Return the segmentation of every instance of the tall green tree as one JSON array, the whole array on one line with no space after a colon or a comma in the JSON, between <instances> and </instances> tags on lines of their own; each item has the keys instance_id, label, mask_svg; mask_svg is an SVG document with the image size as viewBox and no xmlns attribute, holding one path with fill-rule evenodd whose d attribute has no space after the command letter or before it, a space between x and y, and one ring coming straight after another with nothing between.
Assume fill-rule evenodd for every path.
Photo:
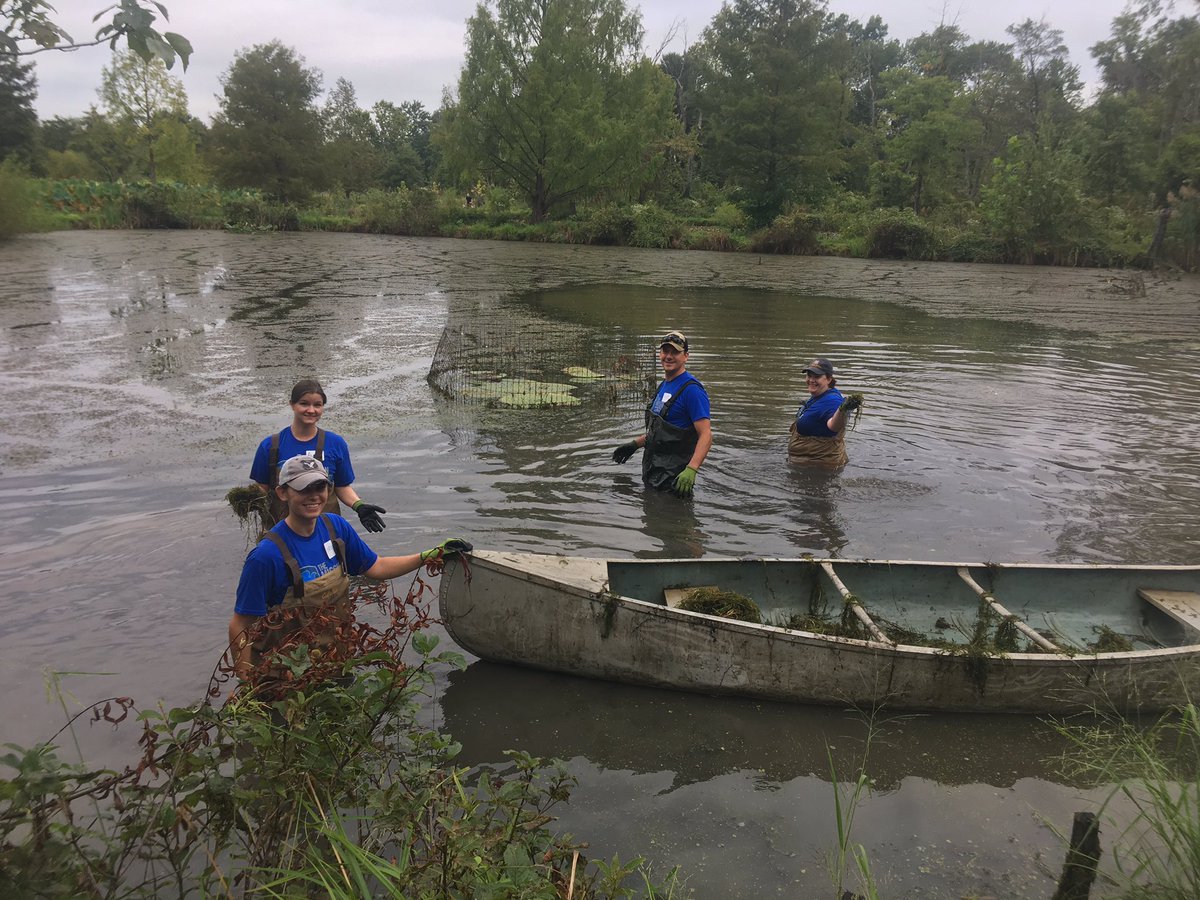
<instances>
[{"instance_id":1,"label":"tall green tree","mask_svg":"<svg viewBox=\"0 0 1200 900\"><path fill-rule=\"evenodd\" d=\"M147 60L131 51L115 53L110 64L102 69L101 86L98 93L110 119L127 132L136 167L152 182L158 182L160 145L167 142L169 133L174 157L178 157L180 136L186 133L187 95L181 81L170 74L161 59L153 56ZM173 159L175 170L166 174L178 177L178 159Z\"/></svg>"},{"instance_id":2,"label":"tall green tree","mask_svg":"<svg viewBox=\"0 0 1200 900\"><path fill-rule=\"evenodd\" d=\"M468 181L479 177L515 188L528 198L534 222L544 220L554 209L589 196L637 191L650 147L675 128L671 111L671 85L661 71L641 55L641 18L621 0L496 0L494 5L481 3L468 24L467 58L459 81L457 102L446 107L440 142L449 169Z\"/></svg>"},{"instance_id":3,"label":"tall green tree","mask_svg":"<svg viewBox=\"0 0 1200 900\"><path fill-rule=\"evenodd\" d=\"M951 78L945 75L922 76L900 69L887 73L888 95L885 106L889 136L885 144L885 164L878 167L873 193L880 205L909 205L919 216L928 207L966 192L964 154L978 137L979 124L971 118L968 100Z\"/></svg>"},{"instance_id":4,"label":"tall green tree","mask_svg":"<svg viewBox=\"0 0 1200 900\"><path fill-rule=\"evenodd\" d=\"M1107 198L1124 188L1127 206L1135 206L1145 192L1153 196L1157 225L1147 253L1153 259L1162 258L1172 216L1182 213L1192 216L1200 168L1197 148L1200 143L1200 19L1196 15L1172 17L1173 7L1152 0L1131 6L1113 21L1110 38L1091 47L1105 86L1093 109L1108 113L1094 128L1108 138L1093 155L1103 179L1092 191ZM1194 239L1186 239L1182 263L1194 265ZM1117 117L1120 112L1132 110L1135 114ZM1190 224L1183 229L1191 235L1195 230Z\"/></svg>"},{"instance_id":5,"label":"tall green tree","mask_svg":"<svg viewBox=\"0 0 1200 900\"><path fill-rule=\"evenodd\" d=\"M274 40L239 52L222 79L223 90L218 114L214 118L210 136L214 170L219 181L226 186L259 188L283 200L300 199L324 184L321 119L314 102L321 91L322 73L307 67L294 50Z\"/></svg>"},{"instance_id":6,"label":"tall green tree","mask_svg":"<svg viewBox=\"0 0 1200 900\"><path fill-rule=\"evenodd\" d=\"M359 107L354 87L347 79L339 78L324 105L322 115L326 142L325 146L326 168L329 179L347 195L378 185L387 163L378 148L379 138L377 128L369 112Z\"/></svg>"},{"instance_id":7,"label":"tall green tree","mask_svg":"<svg viewBox=\"0 0 1200 900\"><path fill-rule=\"evenodd\" d=\"M426 161L417 151L414 141L420 139L428 150L430 117L419 102L406 103L400 106L388 101L378 101L372 109L376 146L383 160L382 182L386 188L395 188L404 185L412 187L426 184L430 170Z\"/></svg>"},{"instance_id":8,"label":"tall green tree","mask_svg":"<svg viewBox=\"0 0 1200 900\"><path fill-rule=\"evenodd\" d=\"M23 63L13 56L0 55L0 162L14 155L27 164L32 158L38 127L38 119L33 105L36 98L36 80L31 63Z\"/></svg>"},{"instance_id":9,"label":"tall green tree","mask_svg":"<svg viewBox=\"0 0 1200 900\"><path fill-rule=\"evenodd\" d=\"M844 96L822 31L825 15L823 7L805 0L736 0L723 6L703 35L703 48L709 64L700 104L705 116L704 157L707 174L738 190L747 211L758 221L768 221L791 203L819 198L828 188L839 167L837 148Z\"/></svg>"},{"instance_id":10,"label":"tall green tree","mask_svg":"<svg viewBox=\"0 0 1200 900\"><path fill-rule=\"evenodd\" d=\"M1022 115L1021 133L1031 136L1035 142L1043 143L1066 134L1066 127L1073 123L1078 110L1082 86L1078 67L1071 63L1061 30L1053 28L1044 21L1026 20L1020 24L1009 26L1005 31L1014 38L1014 55L1020 64L1022 73L1019 92L1019 104Z\"/></svg>"}]
</instances>

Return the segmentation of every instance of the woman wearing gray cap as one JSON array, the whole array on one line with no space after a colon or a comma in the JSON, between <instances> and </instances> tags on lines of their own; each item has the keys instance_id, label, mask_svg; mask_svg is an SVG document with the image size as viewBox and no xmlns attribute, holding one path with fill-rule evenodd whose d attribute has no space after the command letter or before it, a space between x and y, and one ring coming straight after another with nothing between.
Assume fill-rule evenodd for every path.
<instances>
[{"instance_id":1,"label":"woman wearing gray cap","mask_svg":"<svg viewBox=\"0 0 1200 900\"><path fill-rule=\"evenodd\" d=\"M287 513L286 507L274 491L282 462L300 454L306 454L322 462L329 473L333 487L329 494L326 512L341 514L339 500L355 511L363 527L372 532L380 532L386 527L380 515L387 510L361 500L352 485L355 478L347 443L341 436L317 427L328 399L322 387L316 379L303 379L295 384L289 397L294 421L280 432L263 439L256 451L251 471L251 478L267 496L268 507L274 521L280 521Z\"/></svg>"},{"instance_id":2,"label":"woman wearing gray cap","mask_svg":"<svg viewBox=\"0 0 1200 900\"><path fill-rule=\"evenodd\" d=\"M855 397L847 398L837 389L833 365L826 359L818 358L803 369L809 396L800 406L789 430L788 452L790 462L812 462L834 467L844 466L848 461L844 440L844 432L847 414L860 406L860 401Z\"/></svg>"},{"instance_id":3,"label":"woman wearing gray cap","mask_svg":"<svg viewBox=\"0 0 1200 900\"><path fill-rule=\"evenodd\" d=\"M342 643L346 625L353 622L353 602L350 596L350 576L360 575L384 581L412 572L432 557L471 552L470 543L452 538L427 551L400 556L378 556L341 516L325 512L326 503L333 490L330 474L321 461L310 455L297 455L287 460L281 468L274 491L286 510L286 517L269 530L245 559L236 594L235 609L227 629L236 675L268 690L288 677L288 666L274 658L304 643L313 652L324 653L335 647L350 652Z\"/></svg>"}]
</instances>

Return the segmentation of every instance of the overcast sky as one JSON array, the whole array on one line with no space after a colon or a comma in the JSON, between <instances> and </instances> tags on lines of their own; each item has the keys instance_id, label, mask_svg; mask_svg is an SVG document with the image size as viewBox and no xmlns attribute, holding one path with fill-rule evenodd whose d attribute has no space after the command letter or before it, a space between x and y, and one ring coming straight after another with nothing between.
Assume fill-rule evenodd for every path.
<instances>
[{"instance_id":1,"label":"overcast sky","mask_svg":"<svg viewBox=\"0 0 1200 900\"><path fill-rule=\"evenodd\" d=\"M189 37L195 49L187 72L175 67L188 93L191 113L207 121L218 108L219 76L228 69L236 51L277 39L290 46L322 73L326 90L341 76L354 83L360 107L367 108L380 99L398 103L418 99L431 111L440 105L444 86L455 87L463 59L466 21L475 10L476 0L163 0L171 15L168 28ZM864 21L875 13L883 17L891 37L906 40L945 22L957 25L973 40L1006 40L1005 27L1028 18L1043 19L1063 32L1074 63L1080 66L1085 82L1096 79L1088 47L1109 36L1111 21L1123 10L1126 0L961 0L944 4L931 0L829 0L828 9ZM68 53L49 52L36 55L38 87L37 109L40 119L79 115L98 102L96 90L110 51L104 46ZM679 50L696 40L721 6L721 0L646 0L641 5L648 53L658 50L675 22L679 32L669 49ZM78 41L92 37L96 28L90 19L111 0L53 0L58 22Z\"/></svg>"}]
</instances>

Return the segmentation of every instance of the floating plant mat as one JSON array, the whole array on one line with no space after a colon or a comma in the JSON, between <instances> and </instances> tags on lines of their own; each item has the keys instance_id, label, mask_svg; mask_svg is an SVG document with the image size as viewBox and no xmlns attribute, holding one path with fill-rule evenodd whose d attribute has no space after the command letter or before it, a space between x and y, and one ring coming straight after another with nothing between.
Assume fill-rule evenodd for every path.
<instances>
[{"instance_id":1,"label":"floating plant mat","mask_svg":"<svg viewBox=\"0 0 1200 900\"><path fill-rule=\"evenodd\" d=\"M593 402L642 408L657 384L657 360L648 338L629 338L616 333L604 333L567 323L538 320L513 310L482 317L476 309L470 320L444 329L427 378L443 398L455 402L478 403L514 409L575 406Z\"/></svg>"}]
</instances>

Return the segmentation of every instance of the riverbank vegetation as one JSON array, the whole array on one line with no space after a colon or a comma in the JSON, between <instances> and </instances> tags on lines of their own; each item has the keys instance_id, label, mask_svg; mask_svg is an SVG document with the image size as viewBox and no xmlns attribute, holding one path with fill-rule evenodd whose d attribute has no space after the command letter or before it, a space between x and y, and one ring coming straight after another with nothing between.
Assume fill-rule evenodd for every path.
<instances>
[{"instance_id":1,"label":"riverbank vegetation","mask_svg":"<svg viewBox=\"0 0 1200 900\"><path fill-rule=\"evenodd\" d=\"M644 860L590 859L585 844L551 828L553 807L567 802L574 779L561 766L512 750L507 766L469 768L454 763L459 747L452 738L421 725L420 712L438 667L465 665L459 654L440 653L429 633L425 582L418 579L405 601L376 592L359 598L387 612L359 625L347 655L296 648L288 658L287 686L270 699L256 699L243 690L216 706L232 664L224 659L210 684L209 701L183 708L138 710L127 697L102 701L75 719L134 730L139 758L121 769L98 768L82 757L71 725L47 742L29 748L7 745L0 761L0 892L4 897L255 896L401 897L662 898L685 895L673 869L654 882Z\"/></svg>"},{"instance_id":2,"label":"riverbank vegetation","mask_svg":"<svg viewBox=\"0 0 1200 900\"><path fill-rule=\"evenodd\" d=\"M1046 21L1013 23L1003 41L976 39L947 24L903 43L891 38L881 16L858 21L813 2L730 2L683 52L645 52L639 13L621 0L540 4L525 0L495 0L480 6L468 24L462 78L437 111L396 97L363 107L351 82L339 77L330 90L296 50L274 41L240 51L228 66L218 112L208 124L188 114L186 94L159 58L119 51L104 70L97 107L78 117L37 121L34 64L0 54L0 154L24 169L53 227L164 227L323 230L779 253L983 262L1200 267L1200 18L1154 2L1132 6L1112 22L1110 38L1089 48L1101 81L1087 94L1059 30ZM14 206L14 177L0 185L0 208Z\"/></svg>"},{"instance_id":3,"label":"riverbank vegetation","mask_svg":"<svg viewBox=\"0 0 1200 900\"><path fill-rule=\"evenodd\" d=\"M1099 809L1101 834L1107 834L1113 865L1106 875L1114 888L1105 895L1124 897L1190 898L1200 896L1200 710L1189 702L1146 727L1114 715L1103 715L1086 725L1063 723L1058 731L1069 739L1071 749L1063 758L1063 767L1069 776L1112 787Z\"/></svg>"}]
</instances>

